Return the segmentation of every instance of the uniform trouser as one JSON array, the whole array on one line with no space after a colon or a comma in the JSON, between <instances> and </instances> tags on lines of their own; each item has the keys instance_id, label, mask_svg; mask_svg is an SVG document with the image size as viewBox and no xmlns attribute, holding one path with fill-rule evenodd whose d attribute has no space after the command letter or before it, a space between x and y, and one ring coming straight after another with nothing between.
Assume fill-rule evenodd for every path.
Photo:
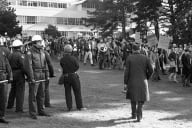
<instances>
[{"instance_id":1,"label":"uniform trouser","mask_svg":"<svg viewBox=\"0 0 192 128\"><path fill-rule=\"evenodd\" d=\"M45 99L44 90L44 82L39 82L41 83L30 83L29 86L29 114L32 116L37 114L36 107L36 103L37 105L37 109L39 114L44 113L44 97Z\"/></svg>"},{"instance_id":2,"label":"uniform trouser","mask_svg":"<svg viewBox=\"0 0 192 128\"><path fill-rule=\"evenodd\" d=\"M131 101L132 117L133 116L140 116L141 119L142 117L142 110L144 103L144 101Z\"/></svg>"},{"instance_id":3,"label":"uniform trouser","mask_svg":"<svg viewBox=\"0 0 192 128\"><path fill-rule=\"evenodd\" d=\"M24 96L25 92L25 78L23 78L25 77L13 80L13 83L11 85L11 89L9 93L8 103L7 107L10 108L12 108L14 106L14 102L16 98L16 111L23 111Z\"/></svg>"},{"instance_id":4,"label":"uniform trouser","mask_svg":"<svg viewBox=\"0 0 192 128\"><path fill-rule=\"evenodd\" d=\"M71 109L72 107L72 94L71 90L72 88L75 96L76 103L76 107L79 109L83 107L82 100L81 91L81 87L79 77L77 74L71 74L69 75L64 77L64 82L65 92L65 96L66 100L67 108Z\"/></svg>"},{"instance_id":5,"label":"uniform trouser","mask_svg":"<svg viewBox=\"0 0 192 128\"><path fill-rule=\"evenodd\" d=\"M7 93L8 87L7 83L2 83L4 84L0 84L0 118L3 118L5 115L6 107L7 97Z\"/></svg>"},{"instance_id":6,"label":"uniform trouser","mask_svg":"<svg viewBox=\"0 0 192 128\"><path fill-rule=\"evenodd\" d=\"M45 107L50 106L50 100L49 87L49 81L48 79L45 83L45 98L44 105L47 106Z\"/></svg>"},{"instance_id":7,"label":"uniform trouser","mask_svg":"<svg viewBox=\"0 0 192 128\"><path fill-rule=\"evenodd\" d=\"M92 63L93 65L93 61L92 52L90 51L86 52L85 51L84 62L85 64L86 62L88 57L89 57L91 65Z\"/></svg>"}]
</instances>

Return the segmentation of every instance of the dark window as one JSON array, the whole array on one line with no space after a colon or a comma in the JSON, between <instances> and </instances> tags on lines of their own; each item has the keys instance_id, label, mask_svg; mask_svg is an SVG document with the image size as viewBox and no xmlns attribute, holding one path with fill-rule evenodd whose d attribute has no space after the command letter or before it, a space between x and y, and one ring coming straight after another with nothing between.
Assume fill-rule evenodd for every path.
<instances>
[{"instance_id":1,"label":"dark window","mask_svg":"<svg viewBox=\"0 0 192 128\"><path fill-rule=\"evenodd\" d=\"M37 7L37 2L34 1L32 4L34 7Z\"/></svg>"},{"instance_id":2,"label":"dark window","mask_svg":"<svg viewBox=\"0 0 192 128\"><path fill-rule=\"evenodd\" d=\"M27 24L35 24L36 22L36 17L34 16L27 16Z\"/></svg>"}]
</instances>

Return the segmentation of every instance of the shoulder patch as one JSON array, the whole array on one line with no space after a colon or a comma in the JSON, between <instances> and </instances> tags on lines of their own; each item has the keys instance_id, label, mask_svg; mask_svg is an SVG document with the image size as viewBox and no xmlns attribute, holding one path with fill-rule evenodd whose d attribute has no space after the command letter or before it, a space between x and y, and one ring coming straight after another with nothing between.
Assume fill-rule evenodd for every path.
<instances>
[{"instance_id":1,"label":"shoulder patch","mask_svg":"<svg viewBox=\"0 0 192 128\"><path fill-rule=\"evenodd\" d=\"M3 55L5 55L5 52L2 52Z\"/></svg>"}]
</instances>

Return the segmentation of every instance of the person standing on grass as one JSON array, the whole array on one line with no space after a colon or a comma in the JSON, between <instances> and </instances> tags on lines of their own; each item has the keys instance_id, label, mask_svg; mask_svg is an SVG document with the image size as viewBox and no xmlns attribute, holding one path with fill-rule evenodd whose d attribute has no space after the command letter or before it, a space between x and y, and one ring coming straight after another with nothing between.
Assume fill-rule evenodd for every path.
<instances>
[{"instance_id":1,"label":"person standing on grass","mask_svg":"<svg viewBox=\"0 0 192 128\"><path fill-rule=\"evenodd\" d=\"M71 55L72 53L73 48L72 47L70 44L66 44L64 48L64 54L60 61L60 64L63 70L63 80L65 91L66 104L67 104L68 111L71 111L72 109L72 94L71 90L73 89L73 90L75 97L76 102L76 106L78 110L84 110L82 99L81 92L81 86L80 82L79 75L76 73L79 68L79 65L77 59L73 56Z\"/></svg>"},{"instance_id":2,"label":"person standing on grass","mask_svg":"<svg viewBox=\"0 0 192 128\"><path fill-rule=\"evenodd\" d=\"M42 37L39 35L34 35L32 38L32 46L27 52L24 61L24 68L27 75L27 78L29 82L29 113L31 118L33 119L37 119L37 114L40 116L51 116L45 112L44 108L45 92L44 94L45 83L48 79L49 80L47 63L46 58L46 56L42 48L43 48L42 43ZM37 104L37 108L36 106Z\"/></svg>"},{"instance_id":3,"label":"person standing on grass","mask_svg":"<svg viewBox=\"0 0 192 128\"><path fill-rule=\"evenodd\" d=\"M11 67L9 63L8 58L7 58L9 53L10 53L8 49L4 46L3 42L0 41L0 81L3 83L0 83L0 123L4 123L8 124L9 123L5 118L6 105L7 99L8 82L4 82L2 81L9 80L9 82L12 78L12 74Z\"/></svg>"},{"instance_id":4,"label":"person standing on grass","mask_svg":"<svg viewBox=\"0 0 192 128\"><path fill-rule=\"evenodd\" d=\"M133 54L127 57L126 62L126 68L124 74L124 83L127 87L126 98L129 99L130 99L131 103L132 116L132 120L137 118L138 123L142 118L143 114L142 113L142 109L145 102L145 101L149 101L150 97L149 96L148 79L149 79L153 72L153 70L150 60L147 56L140 54L140 50L139 45L134 44L132 48L133 50Z\"/></svg>"},{"instance_id":5,"label":"person standing on grass","mask_svg":"<svg viewBox=\"0 0 192 128\"><path fill-rule=\"evenodd\" d=\"M11 46L13 51L10 55L8 59L9 59L9 62L12 69L13 75L13 82L12 82L10 91L8 101L7 109L11 109L13 108L15 99L16 99L16 108L15 112L19 113L23 113L23 107L25 91L25 79L24 62L24 54L22 53L22 49L23 43L19 40L15 40Z\"/></svg>"}]
</instances>

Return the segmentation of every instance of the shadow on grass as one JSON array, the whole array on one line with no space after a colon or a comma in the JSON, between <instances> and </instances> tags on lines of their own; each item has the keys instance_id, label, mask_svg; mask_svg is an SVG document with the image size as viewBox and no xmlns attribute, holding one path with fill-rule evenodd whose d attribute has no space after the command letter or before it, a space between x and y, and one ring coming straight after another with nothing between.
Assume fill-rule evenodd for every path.
<instances>
[{"instance_id":1,"label":"shadow on grass","mask_svg":"<svg viewBox=\"0 0 192 128\"><path fill-rule=\"evenodd\" d=\"M151 96L151 100L150 102L146 104L145 109L148 110L160 111L164 111L168 113L175 113L173 117L167 117L159 120L163 121L166 120L185 120L192 121L192 116L191 112L185 112L185 114L183 114L183 111L189 111L191 106L192 106L192 96L191 94L192 88L183 88L181 83L177 83L169 82L165 80L166 81L156 82L150 82L150 90L153 90L150 92ZM174 116L177 115L179 116Z\"/></svg>"},{"instance_id":2,"label":"shadow on grass","mask_svg":"<svg viewBox=\"0 0 192 128\"><path fill-rule=\"evenodd\" d=\"M177 115L172 117L162 118L158 119L161 121L174 120L181 120L192 121L192 114L191 113L187 113L189 114Z\"/></svg>"}]
</instances>

